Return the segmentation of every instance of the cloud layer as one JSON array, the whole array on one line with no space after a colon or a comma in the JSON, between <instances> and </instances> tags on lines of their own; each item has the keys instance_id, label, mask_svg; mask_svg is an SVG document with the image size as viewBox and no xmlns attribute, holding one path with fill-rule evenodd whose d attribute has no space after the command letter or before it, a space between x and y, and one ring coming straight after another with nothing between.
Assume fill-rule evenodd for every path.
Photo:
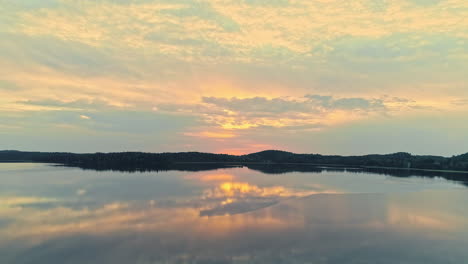
<instances>
[{"instance_id":1,"label":"cloud layer","mask_svg":"<svg viewBox=\"0 0 468 264\"><path fill-rule=\"evenodd\" d=\"M450 145L447 140L460 141L456 149L443 151L446 155L467 151L468 143L461 133L448 128L459 126L468 110L468 81L466 74L468 67L468 3L463 0L424 1L412 0L307 1L297 0L274 1L188 0L84 1L56 0L36 1L0 1L0 111L2 144L11 148L38 149L54 145L56 150L102 151L119 149L111 140L97 148L66 144L52 144L58 137L67 142L71 134L92 136L95 141L120 137L123 142L120 150L172 151L189 150L243 152L275 147L304 152L327 152L331 150L307 141L297 143L298 138L334 142L334 138L322 138L318 133L332 134L346 126L364 127L370 124L388 127L397 122L417 138L418 129L427 116L444 115L451 121L443 127L429 126L428 130L441 132L430 140L441 145ZM372 151L385 152L392 150L392 146L381 146ZM358 151L344 147L335 151L349 153ZM413 152L426 148L422 146L402 150ZM48 144L33 143L39 138L45 140ZM278 137L267 139L268 132ZM434 147L431 152L437 152L441 149Z\"/></svg>"}]
</instances>

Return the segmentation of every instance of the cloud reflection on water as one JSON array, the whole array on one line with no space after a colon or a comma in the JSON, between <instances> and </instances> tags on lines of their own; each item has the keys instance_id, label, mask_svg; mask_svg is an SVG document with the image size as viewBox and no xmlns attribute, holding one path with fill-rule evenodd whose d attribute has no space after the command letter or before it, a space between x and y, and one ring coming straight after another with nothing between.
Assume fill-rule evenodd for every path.
<instances>
[{"instance_id":1,"label":"cloud reflection on water","mask_svg":"<svg viewBox=\"0 0 468 264\"><path fill-rule=\"evenodd\" d=\"M281 259L288 254L292 259L317 258L318 254L329 256L333 254L359 254L351 251L365 248L389 253L383 249L390 246L392 250L400 243L414 249L423 246L460 247L467 244L466 238L468 217L453 214L460 206L450 206L446 203L444 208L417 208L412 205L422 202L428 197L441 198L446 194L437 192L418 195L406 195L405 198L411 199L410 203L398 198L376 194L356 194L342 195L322 194L299 199L290 199L269 207L243 214L216 216L199 216L199 209L186 207L161 208L156 204L148 203L114 203L92 210L88 209L74 210L67 208L40 209L26 207L16 211L9 212L14 221L0 232L3 241L0 245L11 243L22 243L32 249L25 251L25 256L34 252L34 248L39 247L49 253L42 257L50 261L61 251L70 251L82 247L87 248L87 242L94 246L93 252L99 256L82 255L74 257L81 261L103 257L102 254L116 263L126 263L112 256L113 251L118 256L125 253L128 260L136 254L158 260L166 260L170 263L177 263L182 260L186 261L206 258L219 261L227 259L228 263L237 258L250 260L259 259ZM459 196L468 201L468 196L461 191ZM452 239L456 244L447 241ZM407 249L404 254L410 254ZM386 258L391 256L381 255Z\"/></svg>"},{"instance_id":2,"label":"cloud reflection on water","mask_svg":"<svg viewBox=\"0 0 468 264\"><path fill-rule=\"evenodd\" d=\"M468 194L465 189L454 189L390 193L353 193L330 181L324 181L316 175L292 174L277 176L257 174L246 170L235 169L177 175L196 190L193 195L156 196L152 199L129 199L99 200L94 184L79 184L89 187L90 191L77 195L75 190L65 197L10 195L3 194L0 203L0 263L7 263L150 263L287 263L296 262L329 263L342 263L352 259L359 263L392 263L406 261L412 263L458 263L468 257L465 249L468 245L468 215L465 206L468 202ZM356 175L352 182L371 192L376 180L384 180L388 187L390 179L372 175L372 180ZM148 174L131 174L132 180L148 182L148 177L154 177L155 184L168 179ZM114 178L106 178L106 183L111 180L122 181L126 176L117 173ZM398 181L399 186L406 186L414 183ZM87 176L93 172L78 171ZM342 177L340 184L350 178ZM331 180L332 175L325 175L327 180ZM95 177L89 181L98 184ZM90 207L90 201L97 202ZM136 193L140 189L130 189Z\"/></svg>"}]
</instances>

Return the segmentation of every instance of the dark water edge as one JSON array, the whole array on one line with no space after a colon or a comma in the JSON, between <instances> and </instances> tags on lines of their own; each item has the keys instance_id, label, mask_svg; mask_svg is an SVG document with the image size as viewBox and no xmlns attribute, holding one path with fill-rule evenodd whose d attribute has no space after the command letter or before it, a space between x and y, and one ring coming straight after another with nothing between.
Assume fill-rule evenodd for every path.
<instances>
[{"instance_id":1,"label":"dark water edge","mask_svg":"<svg viewBox=\"0 0 468 264\"><path fill-rule=\"evenodd\" d=\"M403 178L408 177L441 178L461 183L468 187L468 172L437 170L414 169L400 168L376 167L354 166L350 167L342 165L329 165L278 163L237 163L197 162L181 162L168 165L155 167L113 166L85 166L61 164L56 164L52 166L76 167L85 170L105 171L128 172L156 172L179 171L192 172L207 171L231 168L246 168L266 174L285 174L294 172L309 173L318 173L334 171L339 172L364 173L371 173Z\"/></svg>"},{"instance_id":2,"label":"dark water edge","mask_svg":"<svg viewBox=\"0 0 468 264\"><path fill-rule=\"evenodd\" d=\"M293 172L312 173L321 173L325 171L329 171L359 173L372 173L397 177L409 177L442 178L458 182L468 186L468 171L439 170L435 169L400 168L390 167L368 166L352 166L344 164L323 164L301 163L282 163L260 162L172 162L174 163L152 164L145 166L140 166L132 164L104 163L50 163L51 166L68 167L73 167L85 170L105 171L126 172L156 172L179 171L193 172L206 171L231 168L246 168L268 174L284 174ZM41 162L25 160L0 161L0 163L43 163Z\"/></svg>"}]
</instances>

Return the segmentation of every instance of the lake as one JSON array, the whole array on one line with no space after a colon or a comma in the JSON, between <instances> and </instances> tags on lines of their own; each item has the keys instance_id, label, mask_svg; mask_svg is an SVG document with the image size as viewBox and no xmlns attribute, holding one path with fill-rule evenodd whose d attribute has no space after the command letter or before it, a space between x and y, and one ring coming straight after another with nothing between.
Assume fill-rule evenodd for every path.
<instances>
[{"instance_id":1,"label":"lake","mask_svg":"<svg viewBox=\"0 0 468 264\"><path fill-rule=\"evenodd\" d=\"M373 172L349 168L328 168L320 167L306 171L271 169L252 169L237 166L210 170L143 172L98 171L30 163L0 163L0 263L10 264L25 263L43 264L64 263L331 263L468 263L468 184L439 177L433 171L429 177L413 176L412 172L401 173Z\"/></svg>"}]
</instances>

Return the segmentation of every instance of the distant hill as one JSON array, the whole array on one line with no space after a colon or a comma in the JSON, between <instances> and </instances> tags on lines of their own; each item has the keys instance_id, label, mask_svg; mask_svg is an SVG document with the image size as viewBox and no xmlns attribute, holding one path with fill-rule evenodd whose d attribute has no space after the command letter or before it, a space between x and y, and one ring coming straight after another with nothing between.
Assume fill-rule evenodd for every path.
<instances>
[{"instance_id":1,"label":"distant hill","mask_svg":"<svg viewBox=\"0 0 468 264\"><path fill-rule=\"evenodd\" d=\"M413 155L403 152L381 155L346 156L311 154L299 154L277 150L269 150L243 155L234 155L192 152L168 153L125 152L113 153L96 153L82 154L58 152L27 152L11 150L0 151L0 162L15 161L27 161L32 162L55 163L71 166L94 169L114 169L118 170L124 168L147 169L164 169L180 163L214 163L261 164L309 164L343 166L380 167L420 169L441 170L468 171L468 153L457 156L449 157L422 155Z\"/></svg>"}]
</instances>

